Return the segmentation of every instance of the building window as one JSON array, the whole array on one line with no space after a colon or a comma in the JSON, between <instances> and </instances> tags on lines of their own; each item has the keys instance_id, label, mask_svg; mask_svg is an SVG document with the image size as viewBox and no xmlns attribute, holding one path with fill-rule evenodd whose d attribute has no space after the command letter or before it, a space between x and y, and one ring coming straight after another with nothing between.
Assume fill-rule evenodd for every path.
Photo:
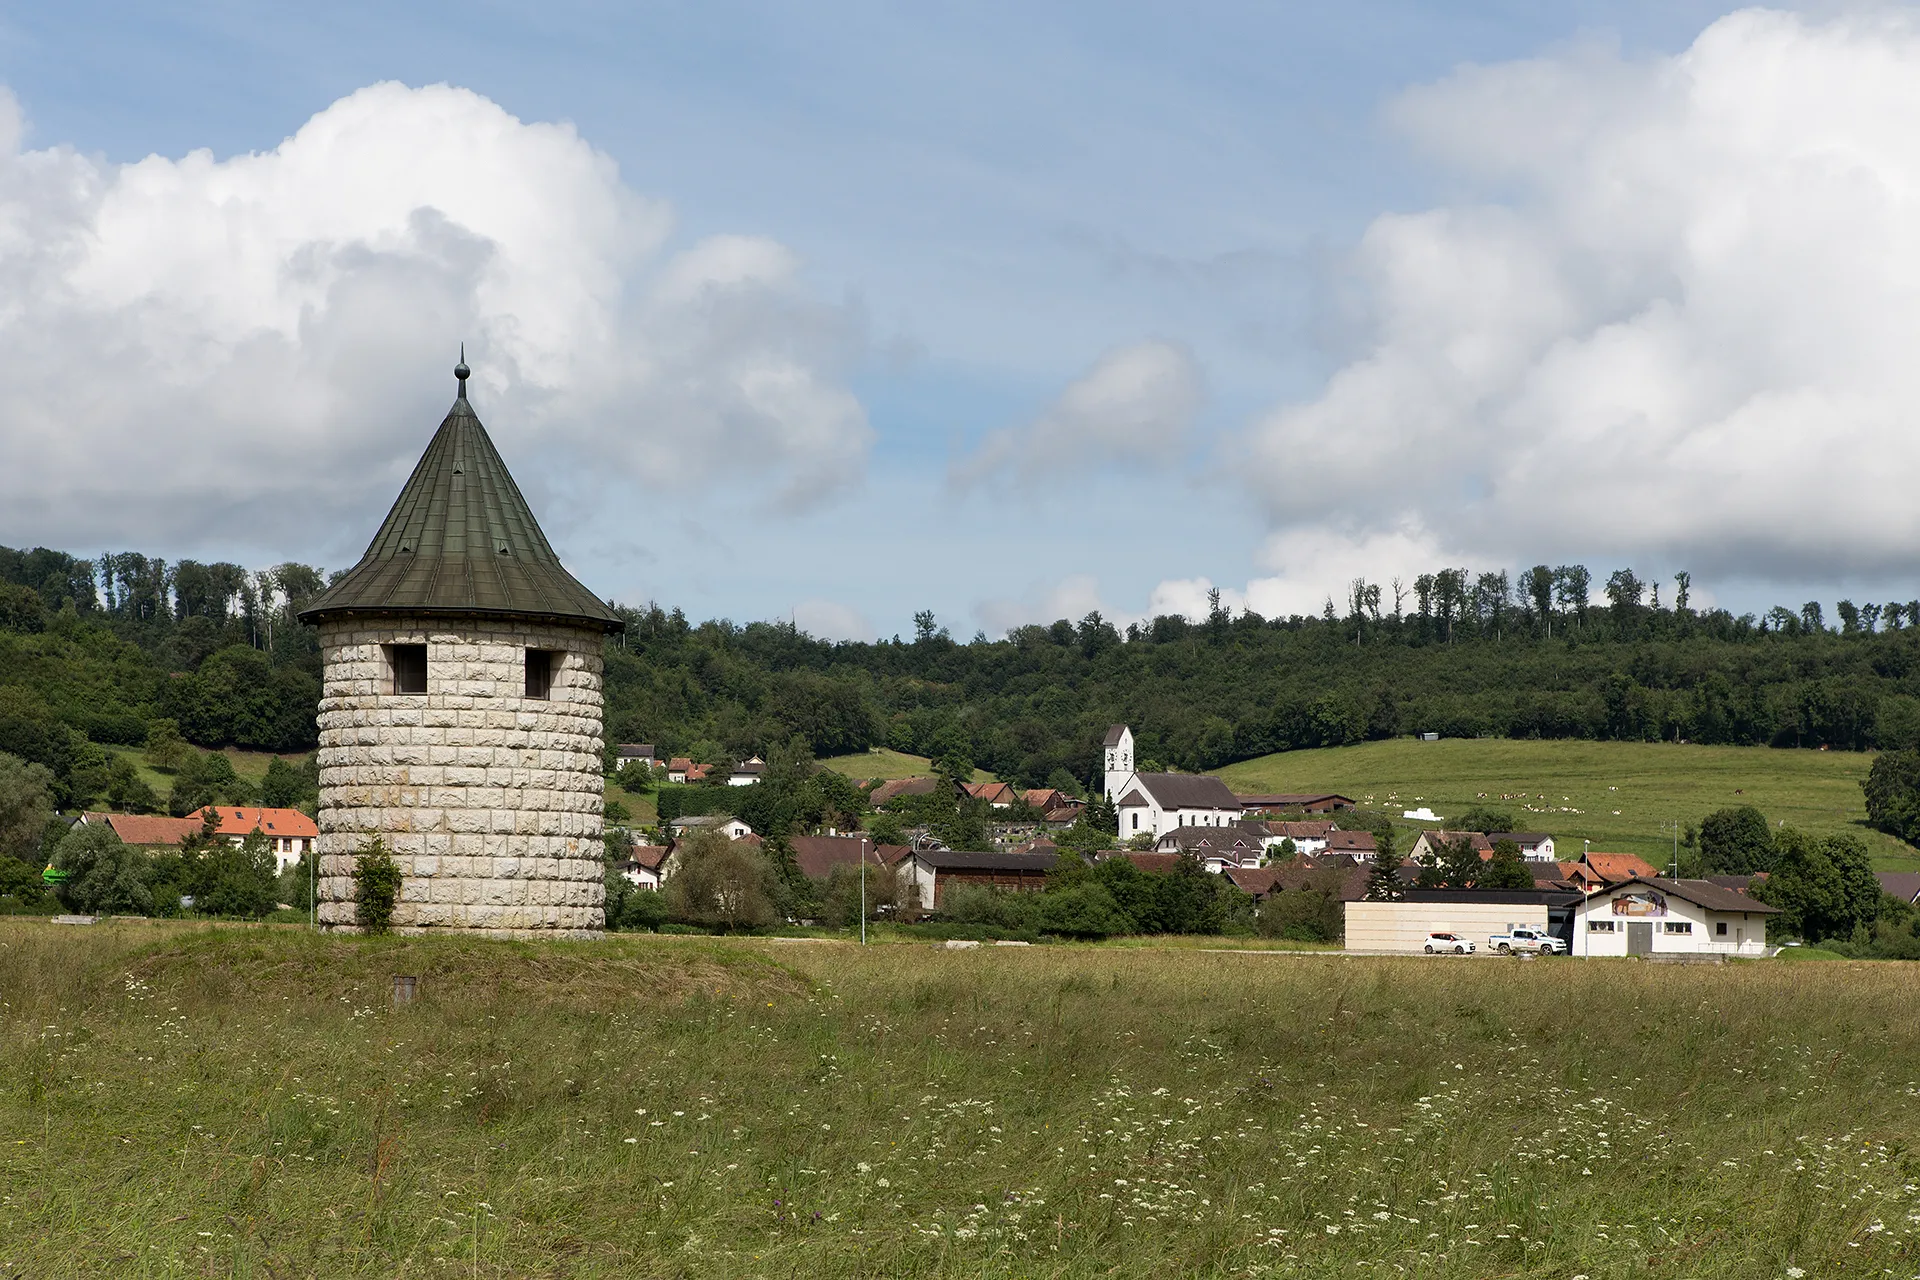
<instances>
[{"instance_id":1,"label":"building window","mask_svg":"<svg viewBox=\"0 0 1920 1280\"><path fill-rule=\"evenodd\" d=\"M423 644L395 645L385 646L391 678L391 692L398 695L424 695L427 691L427 647Z\"/></svg>"},{"instance_id":2,"label":"building window","mask_svg":"<svg viewBox=\"0 0 1920 1280\"><path fill-rule=\"evenodd\" d=\"M1670 935L1686 935L1692 933L1692 923L1685 921L1669 921L1664 924L1663 932Z\"/></svg>"},{"instance_id":3,"label":"building window","mask_svg":"<svg viewBox=\"0 0 1920 1280\"><path fill-rule=\"evenodd\" d=\"M525 655L525 696L530 699L547 700L551 695L553 673L557 656L552 650L527 649Z\"/></svg>"},{"instance_id":4,"label":"building window","mask_svg":"<svg viewBox=\"0 0 1920 1280\"><path fill-rule=\"evenodd\" d=\"M1715 934L1722 937L1726 936L1728 931L1728 927L1725 921L1715 923Z\"/></svg>"},{"instance_id":5,"label":"building window","mask_svg":"<svg viewBox=\"0 0 1920 1280\"><path fill-rule=\"evenodd\" d=\"M1616 922L1610 919L1593 919L1588 921L1588 931L1594 933L1614 933L1616 929Z\"/></svg>"},{"instance_id":6,"label":"building window","mask_svg":"<svg viewBox=\"0 0 1920 1280\"><path fill-rule=\"evenodd\" d=\"M1131 815L1132 823L1132 830L1138 831L1140 823L1140 815L1136 812Z\"/></svg>"}]
</instances>

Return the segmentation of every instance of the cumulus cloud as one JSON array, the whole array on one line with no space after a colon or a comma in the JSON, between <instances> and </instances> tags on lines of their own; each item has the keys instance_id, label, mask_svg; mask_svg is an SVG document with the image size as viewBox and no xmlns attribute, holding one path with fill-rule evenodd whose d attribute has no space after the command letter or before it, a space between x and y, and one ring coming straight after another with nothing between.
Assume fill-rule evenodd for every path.
<instances>
[{"instance_id":1,"label":"cumulus cloud","mask_svg":"<svg viewBox=\"0 0 1920 1280\"><path fill-rule=\"evenodd\" d=\"M0 537L76 545L283 547L287 553L356 552L451 398L454 343L466 340L476 406L530 487L591 496L605 480L697 486L721 476L800 505L859 477L871 433L863 411L839 377L860 338L853 318L810 297L790 249L753 237L717 237L671 252L669 207L624 185L615 163L566 125L524 122L468 90L380 83L338 100L271 151L219 159L204 151L116 166L63 146L22 151L19 105L0 89L0 450Z\"/></svg>"},{"instance_id":2,"label":"cumulus cloud","mask_svg":"<svg viewBox=\"0 0 1920 1280\"><path fill-rule=\"evenodd\" d=\"M1658 562L1710 575L1783 581L1818 576L1908 575L1920 522L1909 479L1920 465L1920 359L1920 28L1908 14L1819 20L1752 10L1718 20L1681 54L1633 60L1598 46L1461 72L1400 99L1392 118L1474 198L1374 221L1355 250L1352 281L1370 337L1313 401L1281 408L1252 427L1243 461L1277 532L1267 557L1314 602L1341 591L1350 567L1381 580L1413 555L1510 565L1561 556ZM1369 548L1395 563L1361 566ZM1318 546L1319 572L1299 553Z\"/></svg>"},{"instance_id":3,"label":"cumulus cloud","mask_svg":"<svg viewBox=\"0 0 1920 1280\"><path fill-rule=\"evenodd\" d=\"M1199 371L1190 353L1182 345L1148 339L1110 350L1069 386L1039 417L1020 427L990 431L974 454L955 463L950 474L955 485L968 486L1001 476L1026 485L1054 482L1058 473L1051 468L1063 463L1164 461L1180 455L1204 396Z\"/></svg>"}]
</instances>

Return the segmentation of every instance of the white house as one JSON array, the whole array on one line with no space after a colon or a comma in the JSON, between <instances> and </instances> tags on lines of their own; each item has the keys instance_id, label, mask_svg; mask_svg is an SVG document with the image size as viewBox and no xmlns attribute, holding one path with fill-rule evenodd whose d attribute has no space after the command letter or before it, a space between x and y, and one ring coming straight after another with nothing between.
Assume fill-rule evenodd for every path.
<instances>
[{"instance_id":1,"label":"white house","mask_svg":"<svg viewBox=\"0 0 1920 1280\"><path fill-rule=\"evenodd\" d=\"M1637 876L1595 891L1575 907L1572 953L1577 956L1682 955L1768 956L1765 921L1779 910L1746 895L1702 880L1674 880Z\"/></svg>"},{"instance_id":2,"label":"white house","mask_svg":"<svg viewBox=\"0 0 1920 1280\"><path fill-rule=\"evenodd\" d=\"M730 840L738 840L753 834L750 826L736 817L721 815L706 816L691 816L679 818L670 824L674 835L685 835L700 830L715 830Z\"/></svg>"},{"instance_id":3,"label":"white house","mask_svg":"<svg viewBox=\"0 0 1920 1280\"><path fill-rule=\"evenodd\" d=\"M728 785L737 787L755 785L763 780L766 768L765 760L755 756L734 766L728 777Z\"/></svg>"},{"instance_id":4,"label":"white house","mask_svg":"<svg viewBox=\"0 0 1920 1280\"><path fill-rule=\"evenodd\" d=\"M1116 806L1119 820L1119 836L1123 843L1145 832L1158 839L1182 827L1226 827L1241 821L1242 811L1238 798L1216 776L1136 773L1129 775Z\"/></svg>"},{"instance_id":5,"label":"white house","mask_svg":"<svg viewBox=\"0 0 1920 1280\"><path fill-rule=\"evenodd\" d=\"M1134 775L1134 741L1129 726L1113 725L1108 729L1104 742L1105 783L1104 788L1105 799L1114 803L1124 794L1123 786Z\"/></svg>"},{"instance_id":6,"label":"white house","mask_svg":"<svg viewBox=\"0 0 1920 1280\"><path fill-rule=\"evenodd\" d=\"M1511 832L1487 833L1488 842L1495 843L1504 840L1512 840L1520 849L1524 861L1531 862L1552 862L1556 861L1554 841L1550 835L1543 833Z\"/></svg>"},{"instance_id":7,"label":"white house","mask_svg":"<svg viewBox=\"0 0 1920 1280\"><path fill-rule=\"evenodd\" d=\"M669 850L667 846L633 845L630 850L630 856L620 867L622 875L631 883L640 888L659 889L665 874Z\"/></svg>"}]
</instances>

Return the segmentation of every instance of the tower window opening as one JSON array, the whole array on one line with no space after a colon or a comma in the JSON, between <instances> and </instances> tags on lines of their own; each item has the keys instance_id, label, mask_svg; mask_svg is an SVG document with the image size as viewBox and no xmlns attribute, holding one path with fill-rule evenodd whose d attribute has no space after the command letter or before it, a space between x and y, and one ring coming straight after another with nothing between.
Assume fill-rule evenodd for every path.
<instances>
[{"instance_id":1,"label":"tower window opening","mask_svg":"<svg viewBox=\"0 0 1920 1280\"><path fill-rule=\"evenodd\" d=\"M392 692L398 695L424 695L427 691L427 648L425 644L386 645Z\"/></svg>"},{"instance_id":2,"label":"tower window opening","mask_svg":"<svg viewBox=\"0 0 1920 1280\"><path fill-rule=\"evenodd\" d=\"M552 651L528 648L525 655L525 696L530 699L546 700L551 697L553 673L558 655Z\"/></svg>"}]
</instances>

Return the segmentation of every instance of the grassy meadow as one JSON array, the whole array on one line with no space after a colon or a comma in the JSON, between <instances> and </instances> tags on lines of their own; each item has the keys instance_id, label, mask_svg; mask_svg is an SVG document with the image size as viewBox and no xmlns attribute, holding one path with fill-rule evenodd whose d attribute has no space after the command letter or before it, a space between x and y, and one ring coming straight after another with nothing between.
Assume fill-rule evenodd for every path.
<instances>
[{"instance_id":1,"label":"grassy meadow","mask_svg":"<svg viewBox=\"0 0 1920 1280\"><path fill-rule=\"evenodd\" d=\"M949 952L924 946L617 937L598 944L324 938L276 928L0 923L0 1274L29 1276L1078 1277L1269 1276L1746 1277L1911 1275L1920 1220L1920 989L1901 965L1844 963L1681 968L1627 962L1463 961L1049 946ZM392 973L419 975L421 998L399 1009L388 998Z\"/></svg>"},{"instance_id":2,"label":"grassy meadow","mask_svg":"<svg viewBox=\"0 0 1920 1280\"><path fill-rule=\"evenodd\" d=\"M1444 818L1457 816L1478 803L1512 811L1524 829L1550 832L1563 855L1577 858L1587 838L1595 851L1639 853L1663 868L1672 855L1674 820L1683 828L1722 806L1752 804L1773 820L1816 832L1850 831L1864 839L1880 869L1920 869L1920 855L1901 841L1865 827L1866 811L1861 785L1875 757L1867 753L1564 740L1451 739L1432 742L1398 739L1346 747L1286 752L1236 764L1218 771L1239 792L1334 790L1393 813L1427 806Z\"/></svg>"},{"instance_id":3,"label":"grassy meadow","mask_svg":"<svg viewBox=\"0 0 1920 1280\"><path fill-rule=\"evenodd\" d=\"M876 778L885 780L929 776L933 773L932 761L928 758L881 748L874 748L867 751L822 759L819 763L858 781L865 781ZM997 776L985 770L975 769L972 781L995 781Z\"/></svg>"}]
</instances>

